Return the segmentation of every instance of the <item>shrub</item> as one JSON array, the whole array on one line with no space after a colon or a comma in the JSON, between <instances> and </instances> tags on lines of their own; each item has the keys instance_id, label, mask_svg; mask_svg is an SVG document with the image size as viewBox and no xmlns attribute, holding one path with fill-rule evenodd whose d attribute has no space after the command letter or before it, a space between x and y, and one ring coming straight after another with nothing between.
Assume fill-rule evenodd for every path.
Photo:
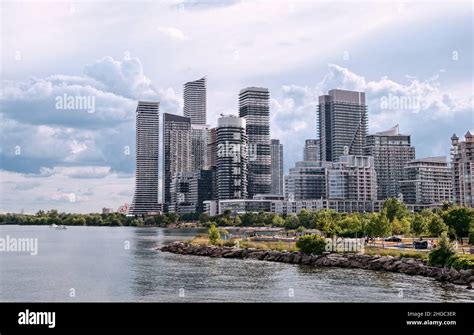
<instances>
[{"instance_id":1,"label":"shrub","mask_svg":"<svg viewBox=\"0 0 474 335\"><path fill-rule=\"evenodd\" d=\"M229 239L225 241L221 244L224 246L229 247L234 247L236 245L236 241L233 239Z\"/></svg>"},{"instance_id":2,"label":"shrub","mask_svg":"<svg viewBox=\"0 0 474 335\"><path fill-rule=\"evenodd\" d=\"M443 232L439 240L439 246L428 254L428 263L433 266L445 266L449 258L456 254L455 253L452 243L450 242L446 232Z\"/></svg>"},{"instance_id":3,"label":"shrub","mask_svg":"<svg viewBox=\"0 0 474 335\"><path fill-rule=\"evenodd\" d=\"M304 253L313 254L322 254L325 250L326 244L326 240L320 236L318 235L312 234L314 235L306 235L301 237L297 240L296 245L299 250Z\"/></svg>"},{"instance_id":4,"label":"shrub","mask_svg":"<svg viewBox=\"0 0 474 335\"><path fill-rule=\"evenodd\" d=\"M455 268L456 270L467 269L474 269L474 258L471 257L466 255L451 255L453 256L449 257L446 263L446 266Z\"/></svg>"},{"instance_id":5,"label":"shrub","mask_svg":"<svg viewBox=\"0 0 474 335\"><path fill-rule=\"evenodd\" d=\"M219 243L220 239L220 234L219 230L215 225L211 225L209 229L208 230L208 236L209 240L212 245L216 245Z\"/></svg>"}]
</instances>

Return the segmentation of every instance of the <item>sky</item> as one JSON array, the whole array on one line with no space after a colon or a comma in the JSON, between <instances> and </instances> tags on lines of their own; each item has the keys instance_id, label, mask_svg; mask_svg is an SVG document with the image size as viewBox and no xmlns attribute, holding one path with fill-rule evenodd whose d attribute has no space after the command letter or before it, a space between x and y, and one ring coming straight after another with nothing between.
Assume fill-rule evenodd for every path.
<instances>
[{"instance_id":1,"label":"sky","mask_svg":"<svg viewBox=\"0 0 474 335\"><path fill-rule=\"evenodd\" d=\"M271 138L279 138L284 147L284 172L302 158L305 139L316 138L316 112L318 96L333 88L365 91L369 114L369 133L385 130L399 124L401 133L411 135L417 158L444 155L449 159L450 137L454 133L461 137L469 130L474 131L473 86L473 3L458 1L412 1L408 3L393 1L226 1L90 1L64 1L3 1L1 7L0 182L0 212L34 212L54 208L61 211L83 213L100 212L103 207L116 209L121 205L132 201L134 189L135 147L135 111L138 100L160 101L160 113L182 114L183 83L206 76L208 83L208 123L215 127L219 114L238 114L238 91L246 86L261 86L270 89Z\"/></svg>"}]
</instances>

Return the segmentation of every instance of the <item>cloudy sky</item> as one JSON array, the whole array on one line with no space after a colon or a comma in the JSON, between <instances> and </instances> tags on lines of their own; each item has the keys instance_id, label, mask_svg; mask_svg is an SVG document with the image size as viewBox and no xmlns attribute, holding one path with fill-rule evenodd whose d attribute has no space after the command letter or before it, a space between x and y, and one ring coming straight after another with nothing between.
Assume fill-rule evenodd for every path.
<instances>
[{"instance_id":1,"label":"cloudy sky","mask_svg":"<svg viewBox=\"0 0 474 335\"><path fill-rule=\"evenodd\" d=\"M215 125L219 113L237 113L239 89L248 86L267 86L271 93L271 136L284 143L285 171L301 158L304 139L316 137L316 113L317 97L333 88L361 90L366 92L369 108L369 131L373 133L399 124L401 132L411 134L418 158L437 155L449 155L450 137L454 132L460 135L474 129L473 102L473 8L471 2L443 1L434 2L412 1L408 4L394 1L242 1L218 0L209 2L187 1L103 1L3 2L1 32L1 77L0 116L1 132L0 211L33 213L38 210L54 208L71 212L98 212L103 207L117 207L132 200L134 184L135 107L138 99L159 100L161 112L182 114L182 83L208 75L208 124ZM94 97L94 111L74 104L71 108L58 108L57 97Z\"/></svg>"}]
</instances>

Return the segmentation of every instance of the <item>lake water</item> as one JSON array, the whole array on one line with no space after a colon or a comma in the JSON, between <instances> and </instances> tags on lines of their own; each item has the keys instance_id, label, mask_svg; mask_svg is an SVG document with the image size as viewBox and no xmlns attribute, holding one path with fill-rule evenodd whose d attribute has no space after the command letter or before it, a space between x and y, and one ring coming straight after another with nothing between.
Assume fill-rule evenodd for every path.
<instances>
[{"instance_id":1,"label":"lake water","mask_svg":"<svg viewBox=\"0 0 474 335\"><path fill-rule=\"evenodd\" d=\"M0 301L17 301L21 302L92 301L149 302L159 301L180 302L287 302L295 301L318 302L348 302L443 301L447 302L462 301L474 301L474 293L461 286L437 282L429 278L355 269L327 268L314 268L306 266L250 260L226 259L179 255L157 251L156 248L173 241L188 239L195 235L196 230L175 230L159 228L115 227L70 227L66 230L56 230L48 227L30 226L0 226L0 238L38 238L38 254L11 252L0 252Z\"/></svg>"}]
</instances>

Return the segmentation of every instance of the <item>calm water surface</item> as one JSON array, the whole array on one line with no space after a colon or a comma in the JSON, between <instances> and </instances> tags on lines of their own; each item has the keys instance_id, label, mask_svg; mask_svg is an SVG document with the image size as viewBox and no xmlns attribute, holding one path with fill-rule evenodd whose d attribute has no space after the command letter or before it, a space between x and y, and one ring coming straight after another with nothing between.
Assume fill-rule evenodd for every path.
<instances>
[{"instance_id":1,"label":"calm water surface","mask_svg":"<svg viewBox=\"0 0 474 335\"><path fill-rule=\"evenodd\" d=\"M32 256L26 253L0 252L0 301L131 301L232 302L271 302L275 301L342 302L440 301L452 302L459 301L474 301L474 292L467 290L462 286L440 283L428 278L354 269L327 268L319 269L298 265L248 260L224 259L178 255L160 252L155 249L172 241L190 239L197 231L192 229L176 230L157 228L111 227L70 227L66 230L56 230L48 227L28 226L0 226L0 238L11 237L38 238L38 255Z\"/></svg>"}]
</instances>

